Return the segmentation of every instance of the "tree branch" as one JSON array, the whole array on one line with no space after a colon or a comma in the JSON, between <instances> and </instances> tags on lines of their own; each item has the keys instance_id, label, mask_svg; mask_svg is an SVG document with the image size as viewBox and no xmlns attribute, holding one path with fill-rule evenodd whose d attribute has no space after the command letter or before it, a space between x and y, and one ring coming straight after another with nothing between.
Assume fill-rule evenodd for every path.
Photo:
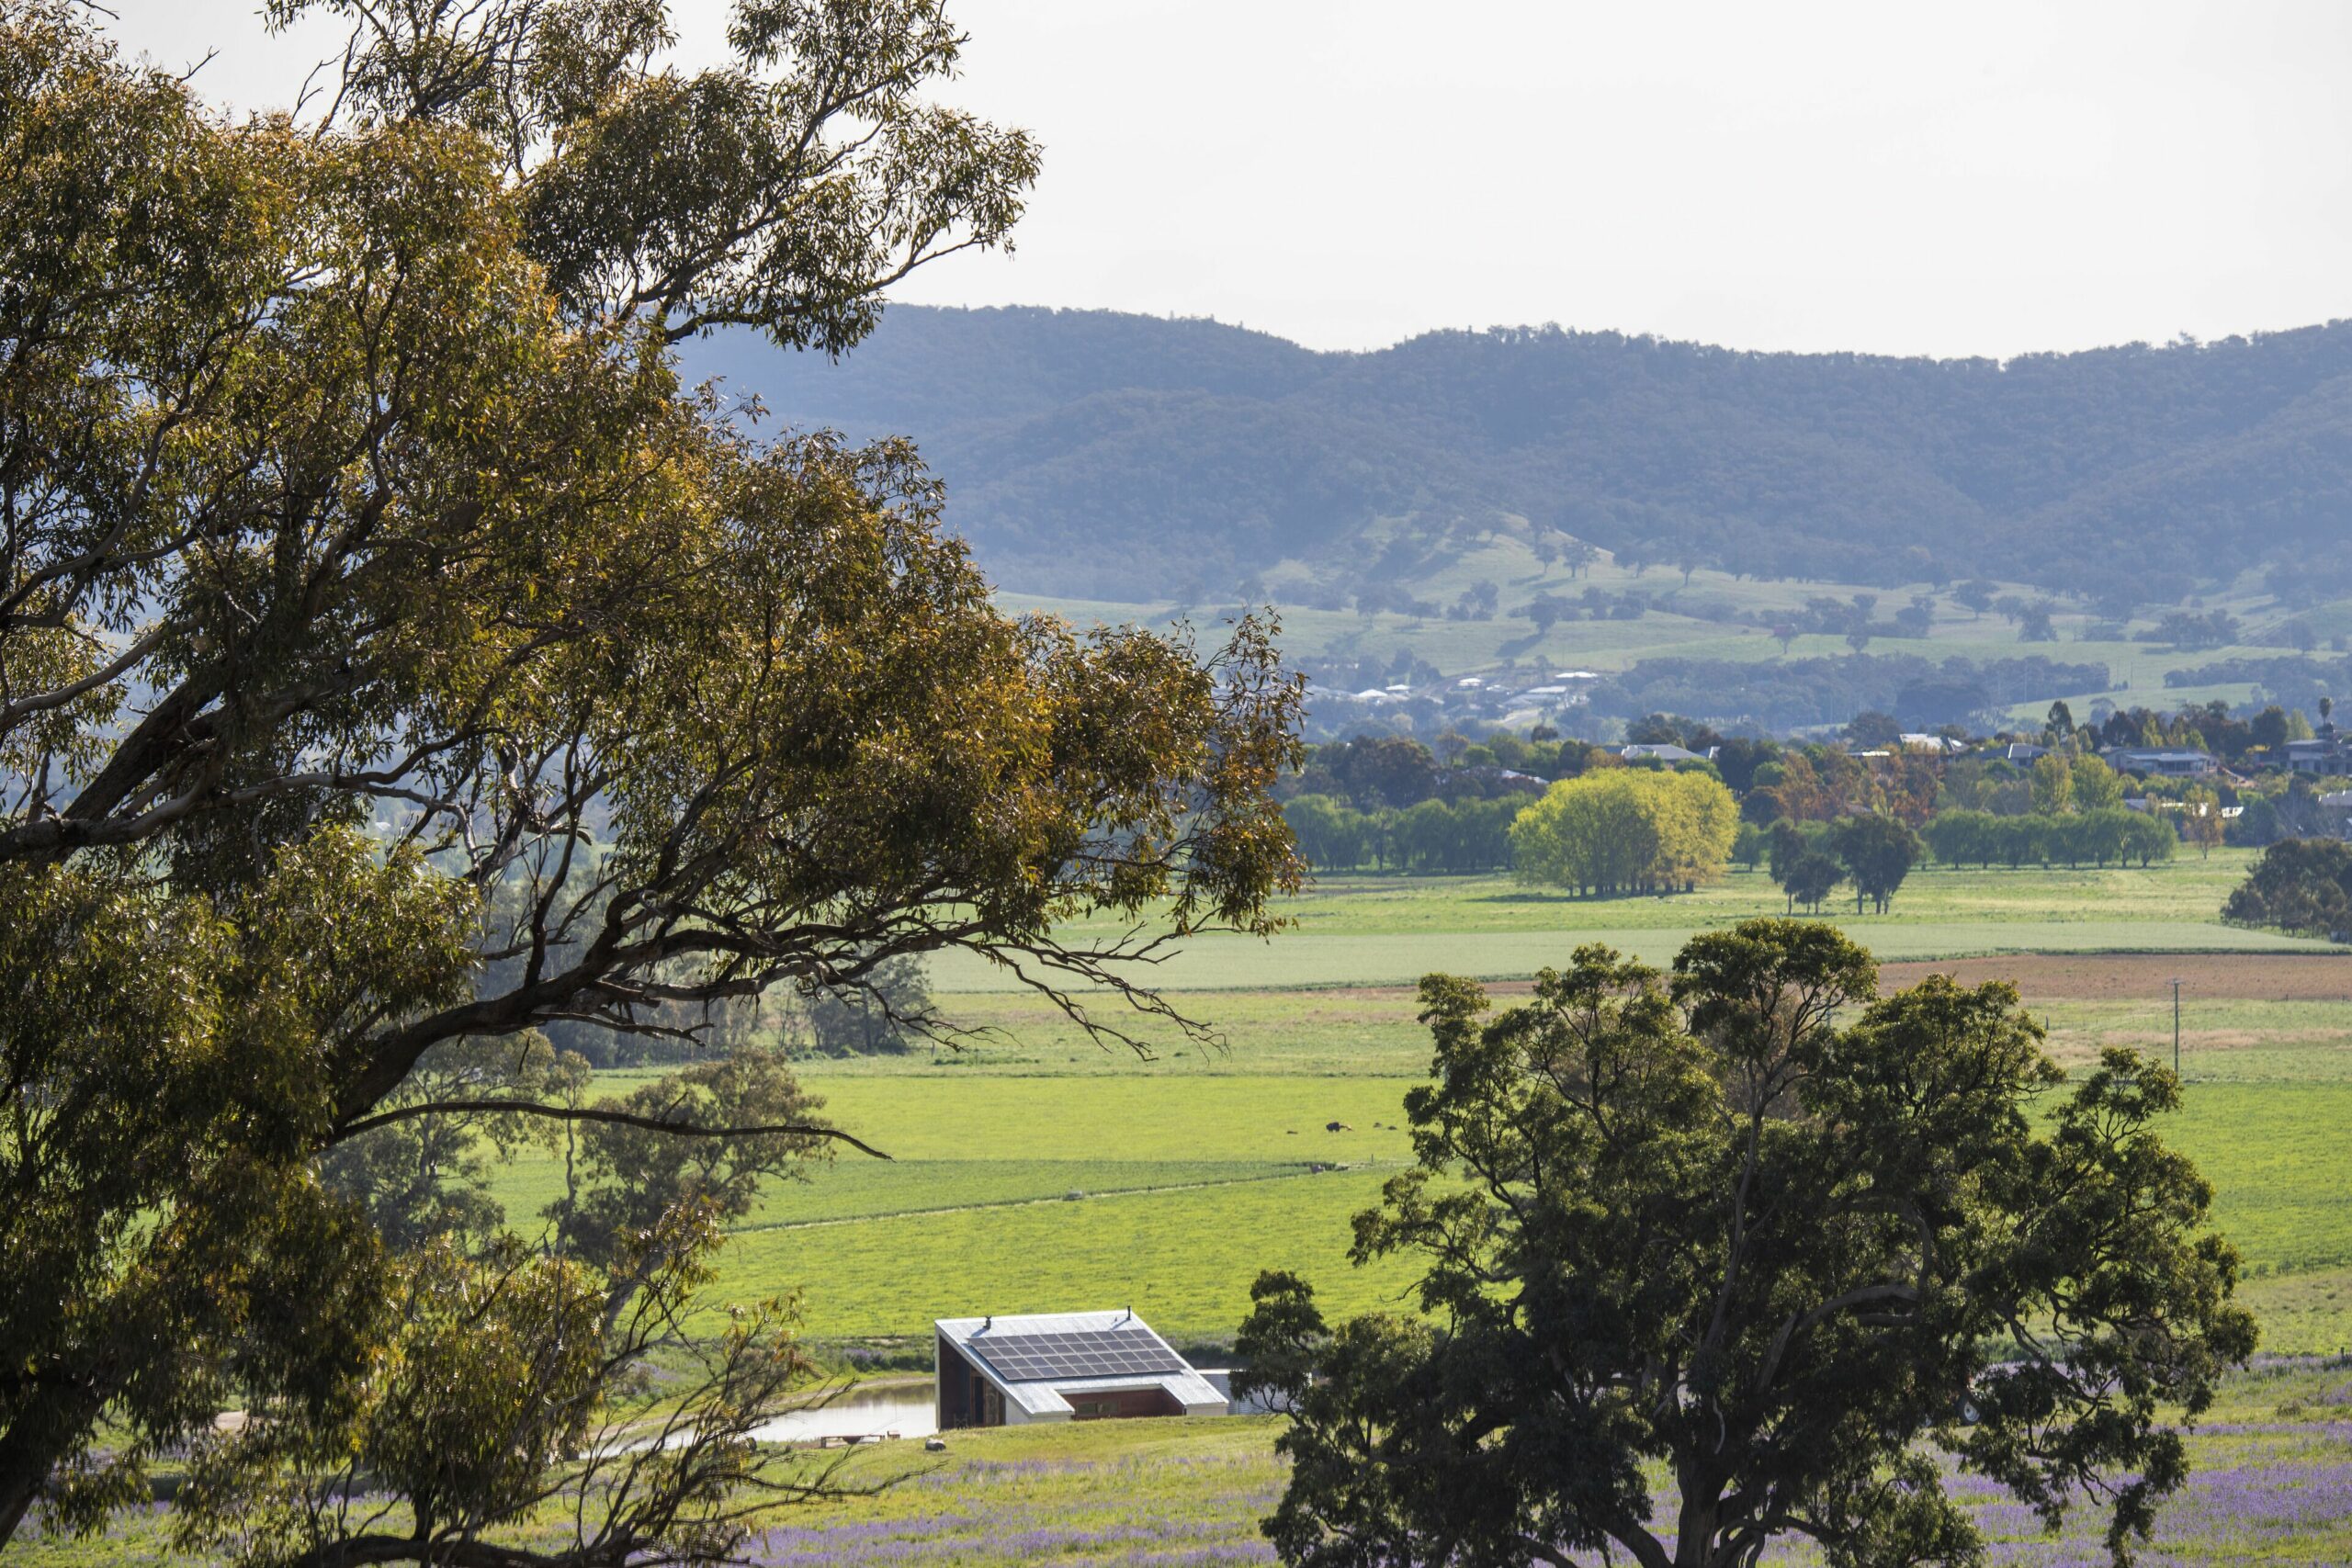
<instances>
[{"instance_id":1,"label":"tree branch","mask_svg":"<svg viewBox=\"0 0 2352 1568\"><path fill-rule=\"evenodd\" d=\"M658 1133L692 1137L718 1137L786 1135L820 1137L845 1144L875 1158L888 1160L893 1157L842 1130L820 1124L782 1123L739 1127L713 1127L673 1122L605 1108L553 1106L539 1102L490 1099L427 1101L398 1107L343 1124L329 1141L337 1144L379 1127L424 1115L517 1113L566 1122L584 1122L629 1126Z\"/></svg>"}]
</instances>

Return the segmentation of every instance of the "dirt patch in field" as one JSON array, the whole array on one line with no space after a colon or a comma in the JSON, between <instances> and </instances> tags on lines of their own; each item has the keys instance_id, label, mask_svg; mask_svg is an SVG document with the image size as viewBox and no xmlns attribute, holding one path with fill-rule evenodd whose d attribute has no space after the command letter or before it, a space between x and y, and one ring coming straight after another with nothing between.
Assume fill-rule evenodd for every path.
<instances>
[{"instance_id":1,"label":"dirt patch in field","mask_svg":"<svg viewBox=\"0 0 2352 1568\"><path fill-rule=\"evenodd\" d=\"M2025 1000L2133 1000L2169 996L2170 980L2181 978L2185 997L2290 1001L2352 1001L2352 953L2223 953L2025 954L1883 963L1880 968L1882 993L1891 993L1932 974L1949 974L1967 986L2004 978L2017 984ZM1318 1002L1363 1004L1372 1010L1417 1005L1412 987L1350 986L1317 989L1309 994ZM1498 999L1523 998L1533 991L1531 979L1487 982L1484 989Z\"/></svg>"},{"instance_id":2,"label":"dirt patch in field","mask_svg":"<svg viewBox=\"0 0 2352 1568\"><path fill-rule=\"evenodd\" d=\"M1883 964L1880 970L1882 991L1890 992L1913 984L1928 974L1949 974L1964 985L2004 978L2017 985L2025 1001L2072 999L2132 999L2168 995L2172 978L2182 980L2184 996L2292 1001L2352 1001L2352 955L2319 954L2206 953L2200 954L2022 955Z\"/></svg>"}]
</instances>

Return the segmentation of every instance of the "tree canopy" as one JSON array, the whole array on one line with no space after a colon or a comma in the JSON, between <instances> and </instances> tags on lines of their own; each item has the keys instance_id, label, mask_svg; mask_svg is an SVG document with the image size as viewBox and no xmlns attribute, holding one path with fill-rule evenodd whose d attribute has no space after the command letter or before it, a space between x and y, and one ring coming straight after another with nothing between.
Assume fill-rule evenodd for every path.
<instances>
[{"instance_id":1,"label":"tree canopy","mask_svg":"<svg viewBox=\"0 0 2352 1568\"><path fill-rule=\"evenodd\" d=\"M942 254L1005 243L1038 166L1032 139L933 100L962 42L936 0L741 1L717 64L675 67L663 6L276 0L275 22L322 12L353 28L338 76L301 111L235 119L203 107L183 81L124 62L64 0L0 0L0 1060L17 1108L0 1135L0 1543L32 1510L70 1529L143 1495L146 1460L207 1427L232 1390L257 1418L207 1446L188 1517L254 1557L348 1549L376 1562L453 1550L503 1562L480 1533L560 1461L582 1488L636 1487L558 1562L722 1556L727 1488L763 1463L740 1437L797 1366L783 1308L752 1314L678 1417L699 1434L667 1459L604 1462L586 1423L701 1276L716 1231L708 1180L597 1244L589 1204L545 1253L483 1239L478 1203L423 1210L337 1154L371 1136L452 1137L450 1117L732 1140L737 1165L770 1166L838 1137L786 1092L581 1104L537 1032L586 1026L691 1041L771 987L886 999L905 959L961 947L1119 1033L1071 993L1094 981L1182 1028L1128 965L1170 930L1271 927L1266 900L1298 873L1270 784L1295 761L1296 690L1256 621L1205 653L1182 639L1007 616L939 516L942 492L906 444L760 432L754 408L681 380L678 345L730 323L784 348L845 351L873 328L882 289ZM410 1534L288 1499L339 1495L316 1467L341 1454L400 1493ZM1054 933L1091 910L1131 935L1092 946ZM466 1362L468 1302L508 1314ZM665 1181L663 1162L616 1151L605 1169ZM481 1472L452 1480L432 1458L496 1451ZM749 1126L708 1123L725 1102L776 1111ZM660 1311L605 1319L617 1283ZM300 1540L254 1532L257 1519L306 1520Z\"/></svg>"},{"instance_id":2,"label":"tree canopy","mask_svg":"<svg viewBox=\"0 0 2352 1568\"><path fill-rule=\"evenodd\" d=\"M1598 893L1679 890L1720 874L1727 864L1738 823L1738 805L1721 781L1705 773L1613 766L1555 784L1542 797L1521 810L1510 829L1513 865L1521 880Z\"/></svg>"},{"instance_id":3,"label":"tree canopy","mask_svg":"<svg viewBox=\"0 0 2352 1568\"><path fill-rule=\"evenodd\" d=\"M1295 1413L1279 1444L1294 1471L1267 1531L1285 1562L1317 1565L1567 1563L1571 1552L1620 1551L1645 1568L1735 1568L1783 1535L1809 1537L1833 1563L1964 1565L1987 1559L1932 1451L2007 1489L2052 1526L2075 1506L2104 1506L2114 1559L2126 1562L2187 1470L2171 1408L2205 1409L2220 1373L2252 1354L2254 1319L2232 1302L2238 1259L2206 1226L2211 1188L2155 1133L2179 1086L2152 1060L2117 1049L2071 1083L2041 1051L2041 1032L2005 983L1967 989L1940 976L1882 999L1871 958L1831 927L1760 919L1692 939L1667 976L1595 945L1538 978L1533 1000L1492 1017L1477 985L1433 975L1420 987L1436 1062L1406 1102L1418 1160L1355 1224L1354 1257L1418 1258L1419 1318L1375 1315L1327 1325L1305 1280L1264 1275L1243 1340L1259 1381Z\"/></svg>"},{"instance_id":4,"label":"tree canopy","mask_svg":"<svg viewBox=\"0 0 2352 1568\"><path fill-rule=\"evenodd\" d=\"M1829 834L1830 846L1856 889L1857 912L1867 897L1877 912L1883 913L1923 850L1919 837L1902 822L1887 816L1869 814L1839 820Z\"/></svg>"},{"instance_id":5,"label":"tree canopy","mask_svg":"<svg viewBox=\"0 0 2352 1568\"><path fill-rule=\"evenodd\" d=\"M1517 792L1498 798L1426 799L1402 810L1358 811L1319 795L1301 795L1285 803L1284 811L1303 857L1313 866L1335 871L1375 866L1425 872L1464 873L1493 870L1510 863L1510 829L1528 795Z\"/></svg>"},{"instance_id":6,"label":"tree canopy","mask_svg":"<svg viewBox=\"0 0 2352 1568\"><path fill-rule=\"evenodd\" d=\"M1783 890L1791 913L1800 903L1815 913L1846 873L1832 847L1832 832L1826 824L1809 822L1801 824L1783 818L1775 823L1768 840L1769 872L1774 883Z\"/></svg>"},{"instance_id":7,"label":"tree canopy","mask_svg":"<svg viewBox=\"0 0 2352 1568\"><path fill-rule=\"evenodd\" d=\"M2290 839L2269 846L2241 886L2232 892L2222 910L2230 920L2335 940L2352 930L2352 846L2335 839Z\"/></svg>"},{"instance_id":8,"label":"tree canopy","mask_svg":"<svg viewBox=\"0 0 2352 1568\"><path fill-rule=\"evenodd\" d=\"M2011 868L2064 862L2070 865L2133 862L2143 866L2175 857L2180 837L2166 817L2119 807L2073 812L2065 815L2002 815L1964 807L1940 811L1921 829L1921 837L1939 861L1951 866L2003 864Z\"/></svg>"}]
</instances>

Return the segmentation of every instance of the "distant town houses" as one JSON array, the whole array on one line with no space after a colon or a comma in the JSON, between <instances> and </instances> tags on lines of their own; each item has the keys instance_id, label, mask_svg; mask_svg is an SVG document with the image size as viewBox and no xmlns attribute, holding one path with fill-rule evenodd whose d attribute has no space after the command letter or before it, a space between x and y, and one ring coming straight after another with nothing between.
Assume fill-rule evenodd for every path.
<instances>
[{"instance_id":1,"label":"distant town houses","mask_svg":"<svg viewBox=\"0 0 2352 1568\"><path fill-rule=\"evenodd\" d=\"M2319 807L2327 816L2329 825L2336 836L2352 839L2352 790L2324 793L2318 796Z\"/></svg>"},{"instance_id":2,"label":"distant town houses","mask_svg":"<svg viewBox=\"0 0 2352 1568\"><path fill-rule=\"evenodd\" d=\"M2313 739L2286 741L2287 766L2292 773L2320 776L2344 776L2352 773L2352 749L2336 734L2332 724L2321 726L2323 733Z\"/></svg>"},{"instance_id":3,"label":"distant town houses","mask_svg":"<svg viewBox=\"0 0 2352 1568\"><path fill-rule=\"evenodd\" d=\"M1314 682L1307 687L1309 700L1335 700L1376 708L1419 703L1430 704L1447 714L1497 718L1523 711L1553 712L1587 705L1590 689L1601 678L1598 672L1584 670L1540 671L1518 675L1471 675L1415 682L1395 681L1351 691Z\"/></svg>"},{"instance_id":4,"label":"distant town houses","mask_svg":"<svg viewBox=\"0 0 2352 1568\"><path fill-rule=\"evenodd\" d=\"M2167 777L2200 777L2212 774L2220 769L2216 758L2204 751L2181 749L2109 748L2101 753L2102 758L2119 773Z\"/></svg>"},{"instance_id":5,"label":"distant town houses","mask_svg":"<svg viewBox=\"0 0 2352 1568\"><path fill-rule=\"evenodd\" d=\"M1593 705L1618 677L1591 670L1536 666L1448 675L1421 664L1406 679L1386 679L1376 684L1310 683L1306 693L1323 718L1309 730L1336 739L1377 712L1390 731L1430 738L1451 729L1474 739L1487 728L1570 734L1625 721L1621 711L1595 718ZM2136 778L2209 782L2218 786L2285 772L2316 780L2352 778L2352 739L2339 734L2324 704L2315 728L2301 739L2262 735L2257 723L2254 743L2221 744L2165 721L2163 744L2146 728L2143 742L2099 746L2097 754L2118 772ZM2025 772L2053 750L2069 758L2094 737L2087 725L2077 734L2009 730L1969 739L1954 726L1942 732L1895 728L1891 722L1865 745L1848 739L1839 749L1874 769L1894 768L1924 759L2003 762ZM1597 748L1628 763L1677 767L1715 762L1717 747L1679 744L1655 737ZM2263 716L2284 723L2276 707ZM2249 721L2232 720L2242 733Z\"/></svg>"}]
</instances>

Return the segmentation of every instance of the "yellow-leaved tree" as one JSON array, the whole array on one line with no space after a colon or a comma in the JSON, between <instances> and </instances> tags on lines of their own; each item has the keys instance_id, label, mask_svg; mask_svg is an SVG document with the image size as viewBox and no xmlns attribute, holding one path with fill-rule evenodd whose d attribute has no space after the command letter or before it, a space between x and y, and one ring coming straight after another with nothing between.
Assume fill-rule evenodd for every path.
<instances>
[{"instance_id":1,"label":"yellow-leaved tree","mask_svg":"<svg viewBox=\"0 0 2352 1568\"><path fill-rule=\"evenodd\" d=\"M1724 784L1710 774L1613 768L1555 784L1544 795L1521 812L1510 831L1515 874L1524 883L1567 887L1580 895L1686 890L1724 872L1737 829L1737 803Z\"/></svg>"}]
</instances>

